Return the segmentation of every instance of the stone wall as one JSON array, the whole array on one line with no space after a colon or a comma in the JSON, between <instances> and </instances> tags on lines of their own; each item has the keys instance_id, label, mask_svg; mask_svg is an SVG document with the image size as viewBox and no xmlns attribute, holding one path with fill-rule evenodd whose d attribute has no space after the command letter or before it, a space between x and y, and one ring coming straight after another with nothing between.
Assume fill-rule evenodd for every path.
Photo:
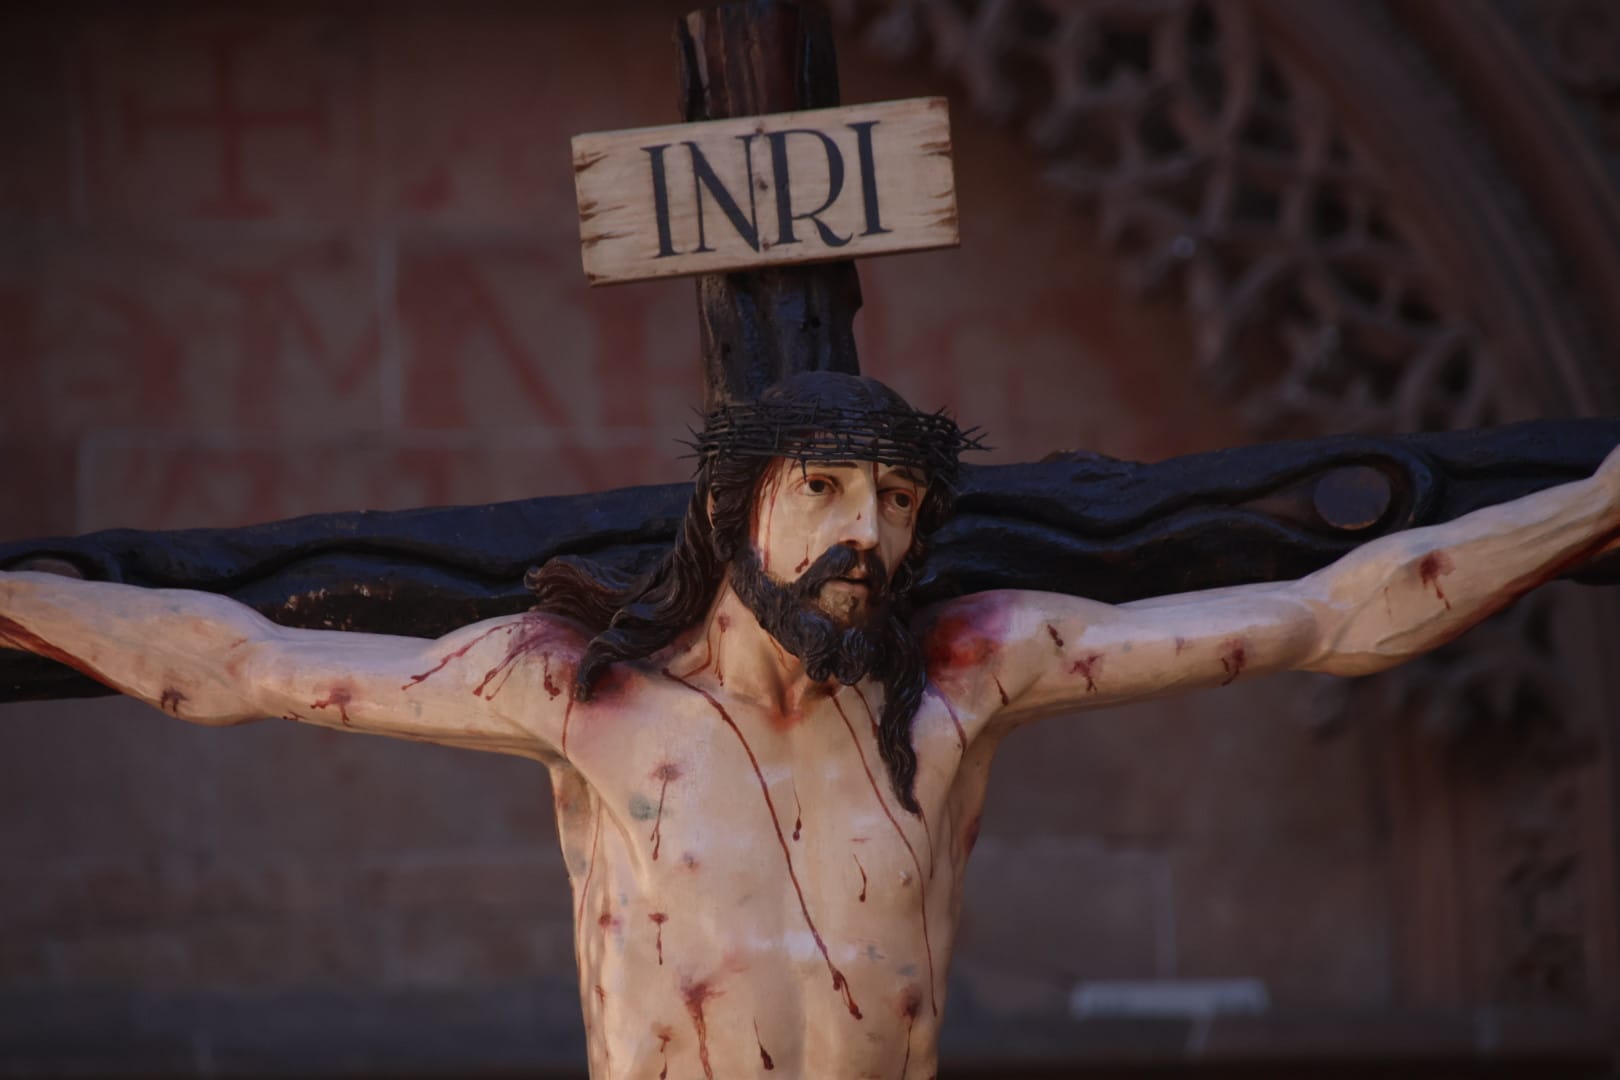
<instances>
[{"instance_id":1,"label":"stone wall","mask_svg":"<svg viewBox=\"0 0 1620 1080\"><path fill-rule=\"evenodd\" d=\"M671 121L675 91L668 22L688 4L607 2L584 6L489 3L135 7L69 2L0 18L0 539L88 530L242 524L315 511L481 502L682 478L676 446L700 391L692 284L679 280L590 291L580 270L567 141L573 133ZM194 730L128 701L9 706L0 711L0 1065L127 1062L150 1069L579 1067L568 896L543 772L528 763L269 723L232 730ZM998 761L953 970L948 1062L1063 1056L1109 1061L1177 1059L1203 1037L1186 1019L1074 1029L1070 993L1091 980L1259 979L1280 1014L1382 1014L1397 1004L1385 783L1377 724L1320 739L1310 729L1321 684L1300 677L1046 723L1011 740ZM1244 427L1197 383L1183 308L1124 293L1119 267L1057 223L1071 213L1021 142L954 102L963 246L863 265L862 363L915 401L985 427L1001 462L1077 447L1144 461L1244 441ZM846 43L842 91L847 102L947 92L924 68L893 67Z\"/></svg>"}]
</instances>

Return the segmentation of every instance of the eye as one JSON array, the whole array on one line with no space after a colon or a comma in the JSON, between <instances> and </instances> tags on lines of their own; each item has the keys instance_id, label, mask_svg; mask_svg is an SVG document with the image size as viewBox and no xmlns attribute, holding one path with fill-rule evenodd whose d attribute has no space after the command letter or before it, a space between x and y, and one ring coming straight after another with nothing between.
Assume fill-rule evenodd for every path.
<instances>
[{"instance_id":1,"label":"eye","mask_svg":"<svg viewBox=\"0 0 1620 1080\"><path fill-rule=\"evenodd\" d=\"M884 498L890 507L902 513L908 513L915 509L917 502L916 496L911 491L903 489L890 489L884 492Z\"/></svg>"},{"instance_id":2,"label":"eye","mask_svg":"<svg viewBox=\"0 0 1620 1080\"><path fill-rule=\"evenodd\" d=\"M812 476L803 481L803 490L809 494L818 496L832 494L835 489L832 481L828 478L821 476Z\"/></svg>"}]
</instances>

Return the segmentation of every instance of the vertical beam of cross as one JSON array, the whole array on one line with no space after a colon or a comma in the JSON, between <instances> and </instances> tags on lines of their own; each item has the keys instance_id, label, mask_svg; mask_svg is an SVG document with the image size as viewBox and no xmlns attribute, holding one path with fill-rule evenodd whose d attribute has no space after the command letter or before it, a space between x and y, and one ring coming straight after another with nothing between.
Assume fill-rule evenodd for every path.
<instances>
[{"instance_id":1,"label":"vertical beam of cross","mask_svg":"<svg viewBox=\"0 0 1620 1080\"><path fill-rule=\"evenodd\" d=\"M786 376L811 369L860 373L852 321L862 302L858 276L852 260L700 276L698 291L706 408L723 400L748 400ZM680 58L682 119L689 122L831 107L840 104L835 53L829 16L820 7L768 0L753 0L691 12L675 29Z\"/></svg>"}]
</instances>

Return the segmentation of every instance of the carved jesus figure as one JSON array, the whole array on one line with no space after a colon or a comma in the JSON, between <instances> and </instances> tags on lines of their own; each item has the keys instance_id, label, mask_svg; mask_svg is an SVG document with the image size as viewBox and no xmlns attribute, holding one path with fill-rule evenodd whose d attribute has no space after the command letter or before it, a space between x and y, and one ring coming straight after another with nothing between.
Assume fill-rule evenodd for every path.
<instances>
[{"instance_id":1,"label":"carved jesus figure","mask_svg":"<svg viewBox=\"0 0 1620 1080\"><path fill-rule=\"evenodd\" d=\"M579 561L556 561L530 574L536 610L467 627L436 641L282 628L220 596L0 573L0 640L61 660L186 722L225 726L265 716L529 757L548 767L573 894L577 966L593 1078L692 1076L933 1077L951 948L992 757L1005 735L1041 716L1230 683L1286 668L1366 675L1441 644L1544 580L1608 546L1620 530L1620 451L1590 477L1438 526L1379 539L1302 580L1172 596L1114 607L1071 596L1011 591L976 594L918 613L908 609L905 587L923 542L948 514L958 452L969 443L946 417L915 411L881 383L852 376L810 373L789 379L756 403L716 409L698 440L699 473L677 546L645 577L628 581Z\"/></svg>"}]
</instances>

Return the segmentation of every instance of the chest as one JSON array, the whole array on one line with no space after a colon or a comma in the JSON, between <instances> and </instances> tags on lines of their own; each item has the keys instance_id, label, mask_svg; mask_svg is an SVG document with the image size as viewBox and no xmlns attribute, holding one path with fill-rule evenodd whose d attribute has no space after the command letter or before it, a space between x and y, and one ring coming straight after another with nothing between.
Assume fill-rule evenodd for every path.
<instances>
[{"instance_id":1,"label":"chest","mask_svg":"<svg viewBox=\"0 0 1620 1080\"><path fill-rule=\"evenodd\" d=\"M916 891L937 872L937 833L947 827L946 777L939 768L920 768L917 791L924 813L918 815L902 807L880 751L872 717L858 699L819 709L787 730L744 706L702 702L709 709L666 711L660 724L642 726L633 739L623 740L598 762L582 762L586 776L615 832L629 871L653 889L740 901L775 895L795 908L799 894L833 902L836 907L915 903Z\"/></svg>"}]
</instances>

